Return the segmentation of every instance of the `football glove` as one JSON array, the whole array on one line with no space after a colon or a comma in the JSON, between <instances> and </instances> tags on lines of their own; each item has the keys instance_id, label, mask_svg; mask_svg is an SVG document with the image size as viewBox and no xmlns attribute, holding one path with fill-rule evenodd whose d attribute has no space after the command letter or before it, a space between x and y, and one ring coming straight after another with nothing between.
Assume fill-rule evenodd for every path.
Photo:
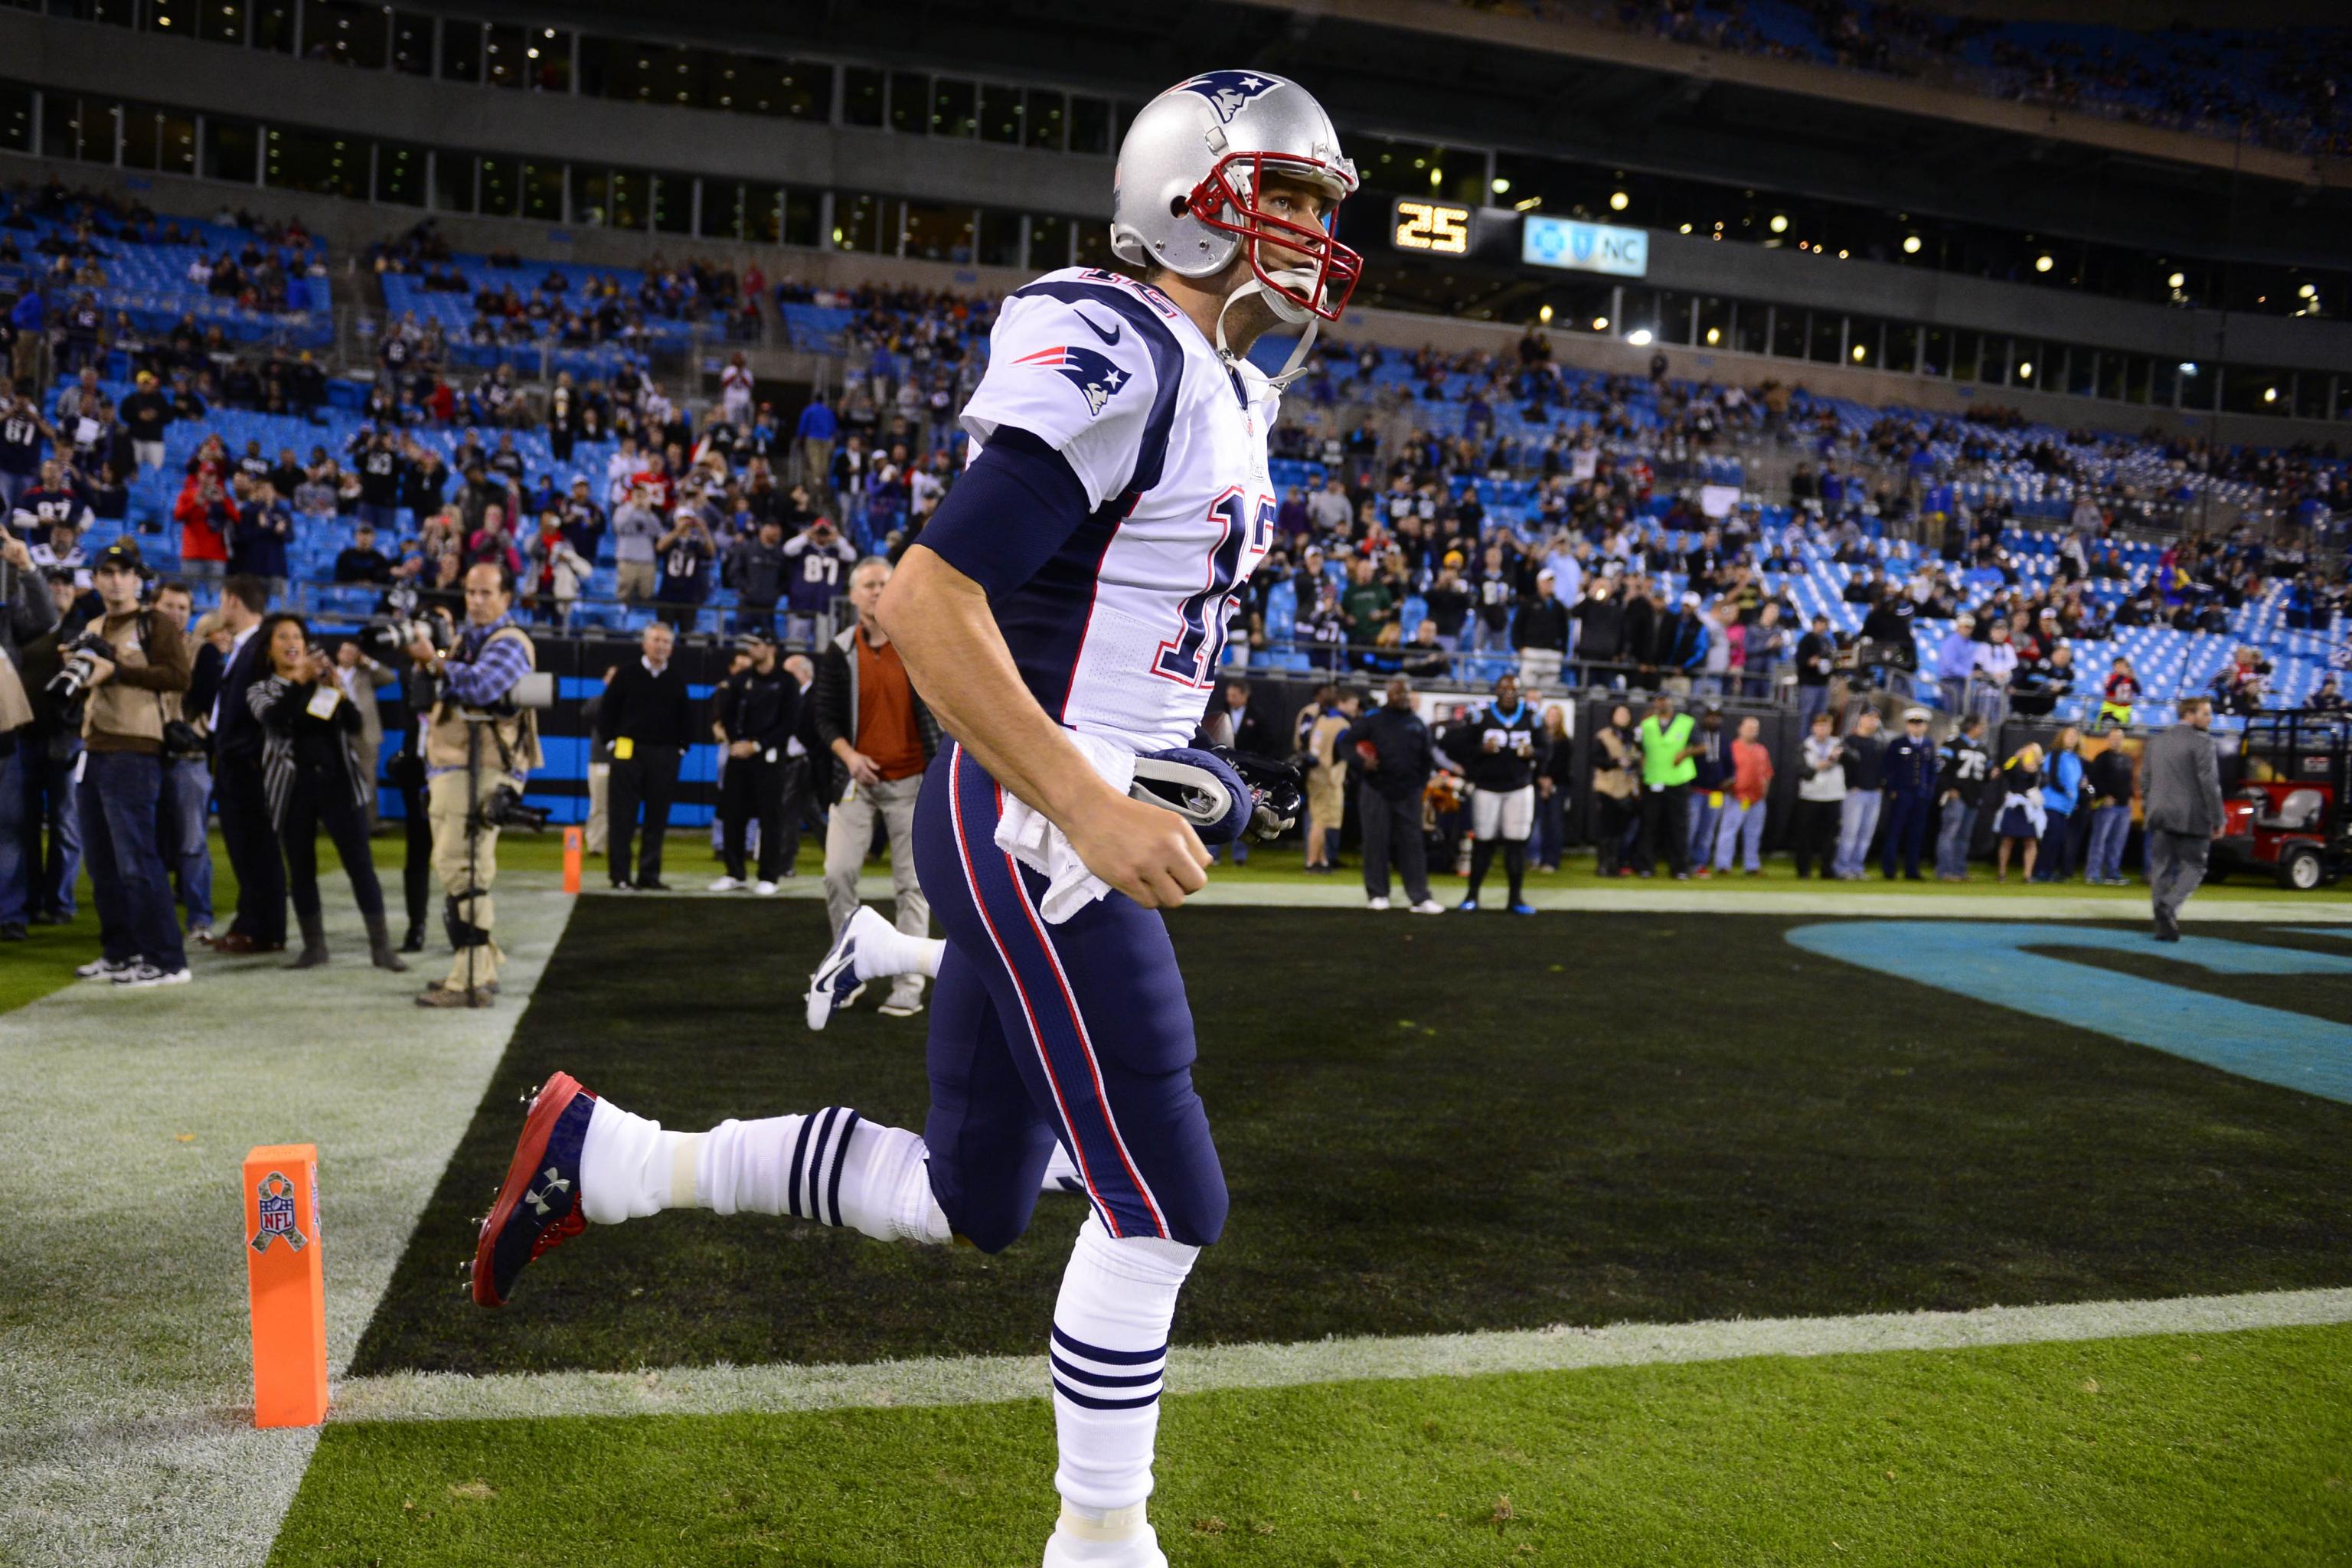
<instances>
[{"instance_id":1,"label":"football glove","mask_svg":"<svg viewBox=\"0 0 2352 1568\"><path fill-rule=\"evenodd\" d=\"M1208 749L1176 748L1139 757L1130 794L1136 798L1177 813L1192 825L1204 845L1225 845L1247 837L1269 842L1295 826L1303 807L1303 791L1297 770L1284 763L1221 747Z\"/></svg>"}]
</instances>

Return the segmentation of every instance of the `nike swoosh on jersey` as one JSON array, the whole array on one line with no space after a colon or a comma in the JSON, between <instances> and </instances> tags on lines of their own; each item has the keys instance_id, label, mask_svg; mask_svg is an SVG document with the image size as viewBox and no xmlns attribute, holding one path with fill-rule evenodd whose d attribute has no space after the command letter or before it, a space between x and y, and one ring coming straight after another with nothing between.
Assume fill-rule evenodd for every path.
<instances>
[{"instance_id":1,"label":"nike swoosh on jersey","mask_svg":"<svg viewBox=\"0 0 2352 1568\"><path fill-rule=\"evenodd\" d=\"M1124 329L1116 323L1113 328L1107 331L1082 312L1073 309L1072 313L1085 324L1107 345L1116 345L1120 340Z\"/></svg>"}]
</instances>

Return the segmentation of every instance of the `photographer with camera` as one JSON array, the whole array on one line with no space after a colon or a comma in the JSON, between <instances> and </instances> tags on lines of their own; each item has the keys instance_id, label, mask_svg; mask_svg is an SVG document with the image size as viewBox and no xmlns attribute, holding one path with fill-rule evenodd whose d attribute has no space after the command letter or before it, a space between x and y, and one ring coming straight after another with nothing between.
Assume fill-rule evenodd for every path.
<instances>
[{"instance_id":1,"label":"photographer with camera","mask_svg":"<svg viewBox=\"0 0 2352 1568\"><path fill-rule=\"evenodd\" d=\"M270 672L247 689L247 707L265 727L263 766L271 819L283 845L289 890L302 936L302 949L288 968L319 967L329 962L318 881L316 836L323 824L343 862L368 933L372 961L377 968L404 973L407 967L392 951L381 888L372 860L364 804L374 789L372 776L362 773L354 744L362 734L362 719L340 678L335 660L310 640L306 623L289 611L271 616L259 633Z\"/></svg>"},{"instance_id":2,"label":"photographer with camera","mask_svg":"<svg viewBox=\"0 0 2352 1568\"><path fill-rule=\"evenodd\" d=\"M535 713L514 704L516 687L535 668L535 647L511 615L515 576L499 562L480 562L464 575L466 626L446 654L422 634L406 646L409 658L439 686L422 733L434 868L446 893L446 922L457 952L448 976L417 996L421 1007L478 1007L490 1005L503 956L492 938L497 830L519 805L526 772L542 764Z\"/></svg>"},{"instance_id":3,"label":"photographer with camera","mask_svg":"<svg viewBox=\"0 0 2352 1568\"><path fill-rule=\"evenodd\" d=\"M40 876L37 862L26 854L24 827L29 794L26 767L37 739L34 710L22 676L20 645L47 634L57 622L57 607L45 581L34 568L26 543L0 526L0 942L26 940L34 885Z\"/></svg>"},{"instance_id":4,"label":"photographer with camera","mask_svg":"<svg viewBox=\"0 0 2352 1568\"><path fill-rule=\"evenodd\" d=\"M165 729L180 722L178 699L190 686L193 652L173 622L139 604L145 572L135 545L124 540L106 548L92 568L92 581L104 606L103 616L68 647L66 667L52 685L73 687L85 696L82 727L84 763L76 803L84 836L84 855L100 921L102 957L79 973L132 989L180 984L191 979L168 877L157 842Z\"/></svg>"}]
</instances>

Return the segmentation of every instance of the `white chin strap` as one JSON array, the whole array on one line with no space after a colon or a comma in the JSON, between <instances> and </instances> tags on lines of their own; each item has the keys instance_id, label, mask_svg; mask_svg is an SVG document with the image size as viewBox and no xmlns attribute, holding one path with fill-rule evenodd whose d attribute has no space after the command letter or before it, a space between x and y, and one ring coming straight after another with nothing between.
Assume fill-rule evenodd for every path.
<instances>
[{"instance_id":1,"label":"white chin strap","mask_svg":"<svg viewBox=\"0 0 2352 1568\"><path fill-rule=\"evenodd\" d=\"M1221 354L1230 361L1238 358L1225 342L1224 316L1242 300L1255 295L1263 298L1271 310L1283 321L1294 324L1304 323L1305 329L1280 373L1269 377L1269 384L1277 392L1285 390L1304 374L1305 362L1317 336L1321 319L1312 311L1254 277L1228 295L1216 321L1215 345ZM1312 270L1296 268L1277 276L1303 291L1315 284Z\"/></svg>"}]
</instances>

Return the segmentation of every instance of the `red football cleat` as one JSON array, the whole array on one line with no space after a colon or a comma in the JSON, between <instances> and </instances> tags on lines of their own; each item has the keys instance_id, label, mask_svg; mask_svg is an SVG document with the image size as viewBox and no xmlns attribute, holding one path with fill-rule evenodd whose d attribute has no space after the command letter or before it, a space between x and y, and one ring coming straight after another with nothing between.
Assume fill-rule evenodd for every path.
<instances>
[{"instance_id":1,"label":"red football cleat","mask_svg":"<svg viewBox=\"0 0 2352 1568\"><path fill-rule=\"evenodd\" d=\"M477 1251L469 1267L472 1299L480 1306L494 1308L504 1305L519 1275L527 1265L586 1228L579 1194L582 1151L596 1097L568 1075L558 1071L530 1098L524 1128L494 1205L481 1226Z\"/></svg>"}]
</instances>

